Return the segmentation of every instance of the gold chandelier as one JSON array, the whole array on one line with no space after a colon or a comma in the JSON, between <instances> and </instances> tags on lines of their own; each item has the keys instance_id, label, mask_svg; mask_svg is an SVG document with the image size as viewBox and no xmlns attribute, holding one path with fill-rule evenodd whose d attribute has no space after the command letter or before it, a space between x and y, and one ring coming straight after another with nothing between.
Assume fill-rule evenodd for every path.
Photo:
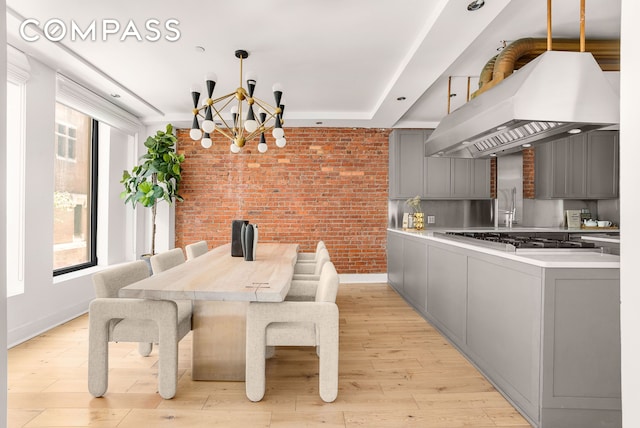
<instances>
[{"instance_id":1,"label":"gold chandelier","mask_svg":"<svg viewBox=\"0 0 640 428\"><path fill-rule=\"evenodd\" d=\"M206 80L207 99L199 106L200 93L198 89L192 89L191 93L194 107L192 111L194 115L190 136L194 140L201 140L201 145L205 148L210 148L212 144L211 136L212 132L218 132L231 140L230 149L232 153L239 153L247 141L260 136L258 151L262 153L267 151L265 132L271 131L277 146L281 148L287 144L282 126L284 106L282 102L282 90L281 85L277 83L272 86L275 100L275 107L253 96L256 84L256 79L247 75L247 90L242 85L242 61L248 57L248 52L244 50L237 50L234 55L240 59L240 80L239 87L233 92L215 99L212 98L217 78L214 73L207 75ZM226 120L221 113L230 105L231 123ZM203 118L201 127L197 117ZM257 105L258 111L254 111Z\"/></svg>"}]
</instances>

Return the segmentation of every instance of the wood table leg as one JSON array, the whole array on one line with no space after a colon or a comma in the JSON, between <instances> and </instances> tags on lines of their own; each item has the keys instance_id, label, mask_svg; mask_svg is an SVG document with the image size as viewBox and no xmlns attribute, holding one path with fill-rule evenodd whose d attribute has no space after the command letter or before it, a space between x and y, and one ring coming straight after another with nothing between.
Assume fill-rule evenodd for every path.
<instances>
[{"instance_id":1,"label":"wood table leg","mask_svg":"<svg viewBox=\"0 0 640 428\"><path fill-rule=\"evenodd\" d=\"M193 314L192 379L199 380L245 381L246 320L246 313L249 302L221 301L194 301Z\"/></svg>"}]
</instances>

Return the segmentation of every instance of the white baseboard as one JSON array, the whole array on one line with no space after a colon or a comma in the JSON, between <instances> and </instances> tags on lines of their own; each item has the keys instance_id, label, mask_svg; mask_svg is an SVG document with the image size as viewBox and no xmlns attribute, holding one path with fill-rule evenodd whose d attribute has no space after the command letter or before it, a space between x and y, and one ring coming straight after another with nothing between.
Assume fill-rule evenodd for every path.
<instances>
[{"instance_id":1,"label":"white baseboard","mask_svg":"<svg viewBox=\"0 0 640 428\"><path fill-rule=\"evenodd\" d=\"M348 284L359 283L357 284L366 283L387 283L387 279L388 277L387 273L381 273L377 274L339 274L341 284Z\"/></svg>"},{"instance_id":2,"label":"white baseboard","mask_svg":"<svg viewBox=\"0 0 640 428\"><path fill-rule=\"evenodd\" d=\"M80 316L87 312L90 301L86 301L71 307L66 308L61 311L44 318L38 319L27 324L11 330L7 331L7 349L9 349L64 323Z\"/></svg>"}]
</instances>

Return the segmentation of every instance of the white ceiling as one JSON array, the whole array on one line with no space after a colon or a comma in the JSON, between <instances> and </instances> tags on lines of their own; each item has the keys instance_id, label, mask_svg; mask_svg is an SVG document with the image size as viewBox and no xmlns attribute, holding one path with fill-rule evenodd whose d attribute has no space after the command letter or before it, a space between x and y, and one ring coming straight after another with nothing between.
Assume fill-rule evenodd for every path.
<instances>
[{"instance_id":1,"label":"white ceiling","mask_svg":"<svg viewBox=\"0 0 640 428\"><path fill-rule=\"evenodd\" d=\"M301 1L268 0L252 2L191 0L185 3L143 0L7 0L7 26L9 43L123 107L140 118L146 124L171 122L181 126L189 126L192 118L190 90L194 83L203 86L206 72L215 72L218 76L215 96L232 92L239 84L239 60L233 55L236 49L246 49L251 55L244 62L244 72L253 71L258 77L256 96L272 102L271 85L278 82L284 86L286 126L389 127L435 127L447 111L447 84L449 76L453 76L454 104L464 102L468 76L474 82L486 61L496 54L503 40L509 42L524 37L546 37L546 0L487 0L483 8L475 12L466 11L469 0L347 0ZM586 10L586 38L620 39L620 0L588 0ZM553 6L553 36L559 38L579 38L579 0L555 0ZM36 42L26 42L20 35L19 26L26 18L35 18L43 25L51 19L60 19L69 30L61 42L50 42L43 36ZM153 17L161 22L176 18L180 37L175 43L164 39L150 42L143 37L154 35L145 29L145 23ZM83 30L95 19L97 40L70 40L69 33L73 22ZM101 24L110 18L120 23L121 31L102 40ZM133 35L120 39L130 19L144 40L138 41ZM174 36L160 25L162 36ZM33 27L27 27L27 35L37 35Z\"/></svg>"}]
</instances>

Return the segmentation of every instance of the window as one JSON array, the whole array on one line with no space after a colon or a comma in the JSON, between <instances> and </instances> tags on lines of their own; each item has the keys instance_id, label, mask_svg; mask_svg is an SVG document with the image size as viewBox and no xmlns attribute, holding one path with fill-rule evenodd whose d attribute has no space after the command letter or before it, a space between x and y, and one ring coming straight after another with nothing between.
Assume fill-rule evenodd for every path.
<instances>
[{"instance_id":1,"label":"window","mask_svg":"<svg viewBox=\"0 0 640 428\"><path fill-rule=\"evenodd\" d=\"M70 161L76 161L76 155L75 151L77 130L75 126L58 122L56 125L56 146L57 144L56 152L58 158Z\"/></svg>"},{"instance_id":2,"label":"window","mask_svg":"<svg viewBox=\"0 0 640 428\"><path fill-rule=\"evenodd\" d=\"M97 128L98 122L90 117L61 103L56 103L56 114L54 174L54 276L96 265L97 181Z\"/></svg>"}]
</instances>

